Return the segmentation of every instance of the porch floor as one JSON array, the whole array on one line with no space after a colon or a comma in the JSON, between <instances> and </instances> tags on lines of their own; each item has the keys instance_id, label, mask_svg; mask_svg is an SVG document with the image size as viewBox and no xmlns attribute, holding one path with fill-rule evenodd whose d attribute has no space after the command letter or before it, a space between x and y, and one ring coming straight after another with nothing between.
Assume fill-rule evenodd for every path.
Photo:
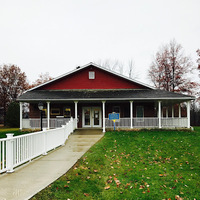
<instances>
[{"instance_id":1,"label":"porch floor","mask_svg":"<svg viewBox=\"0 0 200 200\"><path fill-rule=\"evenodd\" d=\"M46 156L42 156L23 166L15 169L15 172L10 174L0 174L0 199L12 200L14 199L21 200L28 199L46 187L68 171L86 151L99 140L103 137L102 130L100 129L78 129L70 136L65 145L53 151L49 152Z\"/></svg>"}]
</instances>

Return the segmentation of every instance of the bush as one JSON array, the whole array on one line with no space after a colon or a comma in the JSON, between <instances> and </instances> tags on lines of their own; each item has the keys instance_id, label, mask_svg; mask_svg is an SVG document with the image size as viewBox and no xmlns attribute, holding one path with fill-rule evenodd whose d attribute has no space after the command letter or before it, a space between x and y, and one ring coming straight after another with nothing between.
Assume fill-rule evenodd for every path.
<instances>
[{"instance_id":1,"label":"bush","mask_svg":"<svg viewBox=\"0 0 200 200\"><path fill-rule=\"evenodd\" d=\"M16 102L12 102L8 107L8 109L6 115L6 126L13 127L19 127L20 125L20 107L18 103Z\"/></svg>"}]
</instances>

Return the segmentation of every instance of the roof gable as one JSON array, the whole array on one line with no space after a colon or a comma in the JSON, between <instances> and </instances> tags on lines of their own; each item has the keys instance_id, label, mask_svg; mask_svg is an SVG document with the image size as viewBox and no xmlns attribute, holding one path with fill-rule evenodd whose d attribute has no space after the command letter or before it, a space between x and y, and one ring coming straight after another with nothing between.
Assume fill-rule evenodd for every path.
<instances>
[{"instance_id":1,"label":"roof gable","mask_svg":"<svg viewBox=\"0 0 200 200\"><path fill-rule=\"evenodd\" d=\"M122 75L112 71L105 68L103 68L93 63L90 63L86 65L61 76L46 83L32 89L31 90L37 89L42 90L53 90L84 89L152 89L152 87L146 85L132 79L130 79ZM94 72L94 79L89 79L89 72Z\"/></svg>"}]
</instances>

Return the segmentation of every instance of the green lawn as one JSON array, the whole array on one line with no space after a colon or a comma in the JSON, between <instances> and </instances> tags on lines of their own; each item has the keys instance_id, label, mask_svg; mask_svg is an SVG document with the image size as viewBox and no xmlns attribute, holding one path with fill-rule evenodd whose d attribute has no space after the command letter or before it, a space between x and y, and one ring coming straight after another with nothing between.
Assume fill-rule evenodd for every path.
<instances>
[{"instance_id":1,"label":"green lawn","mask_svg":"<svg viewBox=\"0 0 200 200\"><path fill-rule=\"evenodd\" d=\"M191 199L200 199L200 128L196 128L194 132L178 131L158 131L154 130L150 131L118 132L107 132L104 138L90 149L71 170L32 198L32 200L59 199L79 199L103 199L107 200L126 199Z\"/></svg>"},{"instance_id":2,"label":"green lawn","mask_svg":"<svg viewBox=\"0 0 200 200\"><path fill-rule=\"evenodd\" d=\"M33 132L32 130L20 131L19 128L10 128L0 127L0 138L6 138L7 137L6 134L9 133L14 133L14 136L25 134Z\"/></svg>"}]
</instances>

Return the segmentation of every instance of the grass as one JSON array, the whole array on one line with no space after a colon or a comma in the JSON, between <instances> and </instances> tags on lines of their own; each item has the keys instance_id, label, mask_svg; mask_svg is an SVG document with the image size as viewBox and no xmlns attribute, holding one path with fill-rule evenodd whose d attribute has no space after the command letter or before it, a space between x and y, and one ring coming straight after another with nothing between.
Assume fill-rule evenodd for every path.
<instances>
[{"instance_id":1,"label":"grass","mask_svg":"<svg viewBox=\"0 0 200 200\"><path fill-rule=\"evenodd\" d=\"M46 188L33 197L32 200L51 199L49 200L60 199L103 199L107 200L112 199L177 199L200 199L200 128L196 128L194 132L180 131L171 130L167 131L155 131L157 130L148 131L144 130L132 132L127 132L123 131L117 132L107 132L104 138L90 149L68 172Z\"/></svg>"},{"instance_id":2,"label":"grass","mask_svg":"<svg viewBox=\"0 0 200 200\"><path fill-rule=\"evenodd\" d=\"M14 128L0 127L0 138L6 138L7 137L6 134L9 133L14 133L14 136L16 136L29 133L33 132L33 130L29 130L23 131L19 130L19 128Z\"/></svg>"}]
</instances>

